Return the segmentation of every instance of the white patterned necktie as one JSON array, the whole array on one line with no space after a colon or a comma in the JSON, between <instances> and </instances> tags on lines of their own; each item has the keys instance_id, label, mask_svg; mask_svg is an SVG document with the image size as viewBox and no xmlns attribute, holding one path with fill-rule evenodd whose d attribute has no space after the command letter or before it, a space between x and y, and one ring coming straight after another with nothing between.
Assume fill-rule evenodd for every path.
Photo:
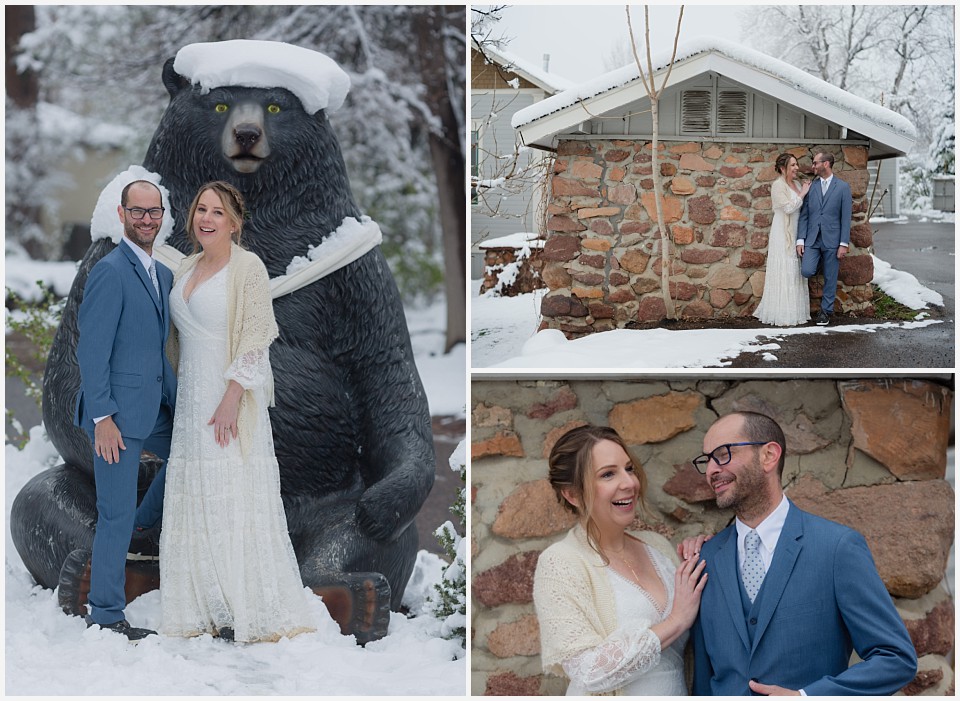
<instances>
[{"instance_id":1,"label":"white patterned necktie","mask_svg":"<svg viewBox=\"0 0 960 701\"><path fill-rule=\"evenodd\" d=\"M745 535L744 546L744 556L742 565L741 574L745 589L752 604L753 603L764 579L765 571L759 548L760 544L760 538L756 530L751 530Z\"/></svg>"},{"instance_id":2,"label":"white patterned necktie","mask_svg":"<svg viewBox=\"0 0 960 701\"><path fill-rule=\"evenodd\" d=\"M156 260L151 259L150 265L148 269L149 275L155 289L157 295L158 301L160 298L160 289L156 269Z\"/></svg>"}]
</instances>

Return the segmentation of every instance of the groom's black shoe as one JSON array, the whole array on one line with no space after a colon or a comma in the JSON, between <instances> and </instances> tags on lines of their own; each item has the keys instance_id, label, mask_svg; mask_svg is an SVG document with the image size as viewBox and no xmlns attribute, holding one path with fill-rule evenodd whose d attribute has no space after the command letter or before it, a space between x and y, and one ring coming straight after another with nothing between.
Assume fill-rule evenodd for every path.
<instances>
[{"instance_id":1,"label":"groom's black shoe","mask_svg":"<svg viewBox=\"0 0 960 701\"><path fill-rule=\"evenodd\" d=\"M827 313L822 310L820 310L816 318L816 324L819 326L827 326L830 322L830 317Z\"/></svg>"},{"instance_id":2,"label":"groom's black shoe","mask_svg":"<svg viewBox=\"0 0 960 701\"><path fill-rule=\"evenodd\" d=\"M86 620L88 628L96 625L103 629L112 631L126 636L128 640L135 641L143 639L150 635L156 635L156 631L143 628L139 628L133 627L124 619L111 624L97 624L87 615Z\"/></svg>"}]
</instances>

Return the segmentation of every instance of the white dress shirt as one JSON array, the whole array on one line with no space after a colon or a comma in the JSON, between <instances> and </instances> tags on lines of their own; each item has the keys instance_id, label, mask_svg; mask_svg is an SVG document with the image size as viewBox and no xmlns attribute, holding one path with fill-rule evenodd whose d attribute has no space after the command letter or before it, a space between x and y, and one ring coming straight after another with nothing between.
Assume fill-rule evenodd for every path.
<instances>
[{"instance_id":1,"label":"white dress shirt","mask_svg":"<svg viewBox=\"0 0 960 701\"><path fill-rule=\"evenodd\" d=\"M759 550L764 567L764 572L768 571L783 527L789 510L789 501L783 495L781 501L771 514L764 519L755 529L760 537L761 542ZM737 532L738 563L742 569L744 557L744 538L751 528L738 518L735 521Z\"/></svg>"}]
</instances>

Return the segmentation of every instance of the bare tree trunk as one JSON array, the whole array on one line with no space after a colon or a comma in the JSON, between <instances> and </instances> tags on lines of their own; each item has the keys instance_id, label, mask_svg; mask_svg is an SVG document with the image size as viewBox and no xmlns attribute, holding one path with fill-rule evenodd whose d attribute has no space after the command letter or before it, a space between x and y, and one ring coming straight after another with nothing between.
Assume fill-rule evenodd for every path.
<instances>
[{"instance_id":1,"label":"bare tree trunk","mask_svg":"<svg viewBox=\"0 0 960 701\"><path fill-rule=\"evenodd\" d=\"M659 98L668 83L676 55L684 7L681 4L677 25L673 50L668 69L660 88L656 88L653 75L654 70L650 52L649 8L645 5L645 35L649 82L646 77L636 48L633 32L629 6L626 7L631 46L640 76L650 100L653 138L652 143L652 176L654 187L655 210L657 217L658 231L660 235L661 291L667 318L677 319L676 306L670 292L669 280L671 268L670 255L670 235L666 228L662 208L663 191L662 176L659 170Z\"/></svg>"},{"instance_id":2,"label":"bare tree trunk","mask_svg":"<svg viewBox=\"0 0 960 701\"><path fill-rule=\"evenodd\" d=\"M671 239L665 225L662 208L663 187L662 180L659 170L659 156L658 152L659 138L658 113L659 98L651 97L651 110L653 125L652 156L652 164L655 200L658 229L660 233L661 291L664 302L667 317L673 319L677 318L675 303L670 294L669 280L671 267L670 260L670 245Z\"/></svg>"},{"instance_id":3,"label":"bare tree trunk","mask_svg":"<svg viewBox=\"0 0 960 701\"><path fill-rule=\"evenodd\" d=\"M440 126L431 128L429 134L430 150L437 181L444 257L446 305L446 336L444 353L449 352L455 345L466 342L466 221L465 160L456 109L462 112L463 106L453 106L444 52L444 6L421 7L416 16L415 22L420 58L420 70L426 90L425 100L431 112L440 121Z\"/></svg>"},{"instance_id":4,"label":"bare tree trunk","mask_svg":"<svg viewBox=\"0 0 960 701\"><path fill-rule=\"evenodd\" d=\"M37 74L30 68L19 73L16 68L15 55L18 51L21 38L26 34L35 30L36 22L34 7L29 5L6 5L5 10L5 35L6 47L5 51L6 63L5 74L6 94L19 108L35 108L38 100L39 87Z\"/></svg>"},{"instance_id":5,"label":"bare tree trunk","mask_svg":"<svg viewBox=\"0 0 960 701\"><path fill-rule=\"evenodd\" d=\"M36 182L52 166L29 158L39 132L37 109L39 98L39 77L34 70L17 71L16 58L23 35L36 30L36 19L34 7L29 5L6 5L5 10L6 65L5 70L6 97L12 105L7 116L5 139L7 161L20 162ZM30 182L16 182L11 189L8 180L5 213L6 236L22 244L31 257L40 259L60 253L52 250L53 244L46 240L41 225L41 208L29 190ZM19 118L11 121L12 112Z\"/></svg>"}]
</instances>

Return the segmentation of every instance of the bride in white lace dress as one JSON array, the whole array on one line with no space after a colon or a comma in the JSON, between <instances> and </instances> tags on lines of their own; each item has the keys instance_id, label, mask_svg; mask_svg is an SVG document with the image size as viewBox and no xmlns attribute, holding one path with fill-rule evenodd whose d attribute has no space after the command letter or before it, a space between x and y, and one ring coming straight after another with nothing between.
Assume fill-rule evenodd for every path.
<instances>
[{"instance_id":1,"label":"bride in white lace dress","mask_svg":"<svg viewBox=\"0 0 960 701\"><path fill-rule=\"evenodd\" d=\"M791 326L804 323L810 319L810 300L807 280L801 276L796 248L798 221L801 206L810 186L810 181L805 181L800 187L795 183L799 169L796 158L787 152L776 158L775 167L780 176L771 184L771 197L774 214L768 241L765 281L761 301L753 315L763 322L779 326Z\"/></svg>"},{"instance_id":2,"label":"bride in white lace dress","mask_svg":"<svg viewBox=\"0 0 960 701\"><path fill-rule=\"evenodd\" d=\"M545 549L538 561L534 584L534 602L541 631L541 660L545 671L568 678L567 695L619 693L629 695L687 695L682 654L697 612L705 583L704 564L693 557L677 567L674 552L664 537L648 531L627 532L645 492L646 480L640 465L632 460L621 437L611 428L582 426L565 433L554 446L549 457L549 479L560 500L578 515L580 520L562 540Z\"/></svg>"},{"instance_id":3,"label":"bride in white lace dress","mask_svg":"<svg viewBox=\"0 0 960 701\"><path fill-rule=\"evenodd\" d=\"M260 258L238 246L243 209L242 197L230 184L218 182L203 187L191 207L187 228L203 251L183 261L170 294L171 312L176 331L170 343L170 354L178 357L178 394L171 451L167 469L161 539L161 633L189 637L207 633L238 642L269 641L315 629L288 533L268 412L273 386L268 349L277 332L269 291L269 278Z\"/></svg>"}]
</instances>

